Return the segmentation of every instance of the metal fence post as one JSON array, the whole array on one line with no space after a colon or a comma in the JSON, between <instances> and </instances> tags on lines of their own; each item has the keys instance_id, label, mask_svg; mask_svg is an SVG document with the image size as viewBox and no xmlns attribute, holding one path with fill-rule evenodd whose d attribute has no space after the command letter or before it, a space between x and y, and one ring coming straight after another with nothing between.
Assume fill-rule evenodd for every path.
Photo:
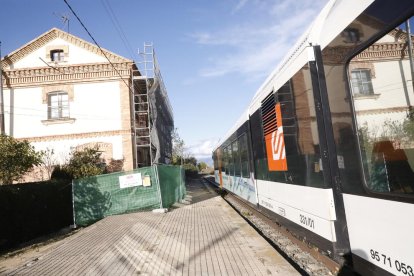
<instances>
[{"instance_id":1,"label":"metal fence post","mask_svg":"<svg viewBox=\"0 0 414 276\"><path fill-rule=\"evenodd\" d=\"M156 181L158 185L158 191L160 203L160 209L163 209L162 198L161 192L161 188L159 178L158 167L157 169L158 165L153 165L154 167L156 179Z\"/></svg>"},{"instance_id":2,"label":"metal fence post","mask_svg":"<svg viewBox=\"0 0 414 276\"><path fill-rule=\"evenodd\" d=\"M71 184L72 186L72 200L73 216L73 228L76 228L75 211L75 205L74 201L75 197L74 192L74 182L73 179Z\"/></svg>"},{"instance_id":3,"label":"metal fence post","mask_svg":"<svg viewBox=\"0 0 414 276\"><path fill-rule=\"evenodd\" d=\"M180 169L180 201L182 201L184 196L182 189L183 189L183 173L182 175L183 170L183 166L181 164Z\"/></svg>"}]
</instances>

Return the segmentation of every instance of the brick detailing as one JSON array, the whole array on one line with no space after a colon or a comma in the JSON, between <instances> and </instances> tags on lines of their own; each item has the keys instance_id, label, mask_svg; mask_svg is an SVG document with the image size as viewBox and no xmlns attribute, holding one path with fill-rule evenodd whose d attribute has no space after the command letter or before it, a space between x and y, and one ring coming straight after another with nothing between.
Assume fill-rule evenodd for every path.
<instances>
[{"instance_id":1,"label":"brick detailing","mask_svg":"<svg viewBox=\"0 0 414 276\"><path fill-rule=\"evenodd\" d=\"M48 104L48 96L47 94L51 92L60 91L67 92L68 94L69 101L72 102L74 99L74 88L73 84L69 84L67 85L63 85L43 86L42 89L42 103L44 104Z\"/></svg>"},{"instance_id":2,"label":"brick detailing","mask_svg":"<svg viewBox=\"0 0 414 276\"><path fill-rule=\"evenodd\" d=\"M37 137L17 138L18 141L26 140L29 142L44 142L62 140L66 140L79 139L90 138L99 137L124 135L131 136L131 131L129 130L118 130L114 131L109 131L97 132L83 133L67 134L61 135L43 136Z\"/></svg>"},{"instance_id":3,"label":"brick detailing","mask_svg":"<svg viewBox=\"0 0 414 276\"><path fill-rule=\"evenodd\" d=\"M8 70L4 70L4 83L8 88L23 87L33 87L46 84L58 84L74 82L78 83L83 82L100 80L104 80L106 81L120 78L119 74L124 78L129 78L131 73L132 63L112 63L112 65L108 63L99 63L65 66L61 66L54 68L47 67L24 69ZM116 72L114 69L115 66Z\"/></svg>"},{"instance_id":4,"label":"brick detailing","mask_svg":"<svg viewBox=\"0 0 414 276\"><path fill-rule=\"evenodd\" d=\"M13 52L7 56L2 60L3 69L7 69L11 64L15 63L23 58L41 47L50 41L57 38L62 38L70 43L89 51L101 56L104 56L99 48L95 45L61 30L56 28L54 28L49 31L41 35L20 48ZM103 49L104 52L109 59L113 62L132 62L132 61L107 50Z\"/></svg>"}]
</instances>

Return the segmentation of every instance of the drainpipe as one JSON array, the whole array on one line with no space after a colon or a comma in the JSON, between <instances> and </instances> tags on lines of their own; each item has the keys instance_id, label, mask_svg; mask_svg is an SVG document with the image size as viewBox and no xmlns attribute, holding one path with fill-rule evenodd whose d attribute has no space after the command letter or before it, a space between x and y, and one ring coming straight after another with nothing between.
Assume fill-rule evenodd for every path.
<instances>
[{"instance_id":1,"label":"drainpipe","mask_svg":"<svg viewBox=\"0 0 414 276\"><path fill-rule=\"evenodd\" d=\"M407 37L408 49L408 53L410 62L411 74L411 80L413 87L413 91L414 89L414 65L412 53L413 49L413 45L411 37L410 24L410 23L408 19L405 23L406 27Z\"/></svg>"},{"instance_id":2,"label":"drainpipe","mask_svg":"<svg viewBox=\"0 0 414 276\"><path fill-rule=\"evenodd\" d=\"M4 107L3 88L3 72L1 60L1 40L0 43L0 133L1 135L5 135L5 126L4 111Z\"/></svg>"}]
</instances>

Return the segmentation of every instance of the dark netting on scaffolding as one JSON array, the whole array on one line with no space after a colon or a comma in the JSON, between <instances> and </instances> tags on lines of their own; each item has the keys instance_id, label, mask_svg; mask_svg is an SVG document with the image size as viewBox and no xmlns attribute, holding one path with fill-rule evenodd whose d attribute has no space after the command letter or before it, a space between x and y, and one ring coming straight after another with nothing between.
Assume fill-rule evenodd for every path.
<instances>
[{"instance_id":1,"label":"dark netting on scaffolding","mask_svg":"<svg viewBox=\"0 0 414 276\"><path fill-rule=\"evenodd\" d=\"M134 91L133 103L134 121L133 128L134 126L135 141L134 146L136 150L135 163L136 167L142 167L154 164L169 164L172 157L172 134L174 127L173 112L154 51L152 43L144 43L144 51L140 53L141 61L137 62L137 70L132 72L132 76Z\"/></svg>"},{"instance_id":2,"label":"dark netting on scaffolding","mask_svg":"<svg viewBox=\"0 0 414 276\"><path fill-rule=\"evenodd\" d=\"M171 136L174 128L173 115L172 107L171 107L166 89L164 84L154 52L154 79L152 80L148 95L150 100L151 112L151 118L153 125L151 132L151 140L152 144L156 149L153 159L153 163L169 163L172 155L172 140Z\"/></svg>"},{"instance_id":3,"label":"dark netting on scaffolding","mask_svg":"<svg viewBox=\"0 0 414 276\"><path fill-rule=\"evenodd\" d=\"M162 204L164 208L169 208L173 204L183 199L183 198L186 193L185 185L185 181L184 177L185 173L183 169L177 166L159 165L157 167L161 192Z\"/></svg>"},{"instance_id":4,"label":"dark netting on scaffolding","mask_svg":"<svg viewBox=\"0 0 414 276\"><path fill-rule=\"evenodd\" d=\"M74 180L73 185L74 214L75 224L82 226L88 225L109 215L119 214L131 212L139 210L146 210L160 208L160 195L157 175L154 167L145 167L129 172L123 172L97 176L82 179ZM125 187L121 186L125 175L134 175L140 177L143 185L130 187ZM145 187L144 184L151 184Z\"/></svg>"}]
</instances>

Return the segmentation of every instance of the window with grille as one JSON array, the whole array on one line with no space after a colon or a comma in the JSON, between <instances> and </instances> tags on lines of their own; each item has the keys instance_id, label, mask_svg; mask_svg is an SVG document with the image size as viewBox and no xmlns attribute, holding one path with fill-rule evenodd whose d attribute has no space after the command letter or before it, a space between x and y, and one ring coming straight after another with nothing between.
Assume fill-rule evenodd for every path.
<instances>
[{"instance_id":1,"label":"window with grille","mask_svg":"<svg viewBox=\"0 0 414 276\"><path fill-rule=\"evenodd\" d=\"M54 49L56 50L51 50L50 53L51 61L57 62L62 61L64 61L65 53L64 55L64 50L60 49Z\"/></svg>"},{"instance_id":2,"label":"window with grille","mask_svg":"<svg viewBox=\"0 0 414 276\"><path fill-rule=\"evenodd\" d=\"M68 93L66 92L61 91L58 91L54 92L48 93L48 119L62 119L69 118L69 102Z\"/></svg>"},{"instance_id":3,"label":"window with grille","mask_svg":"<svg viewBox=\"0 0 414 276\"><path fill-rule=\"evenodd\" d=\"M368 69L356 69L351 71L351 81L353 94L358 95L370 95L374 94L373 88L371 80L371 71Z\"/></svg>"}]
</instances>

